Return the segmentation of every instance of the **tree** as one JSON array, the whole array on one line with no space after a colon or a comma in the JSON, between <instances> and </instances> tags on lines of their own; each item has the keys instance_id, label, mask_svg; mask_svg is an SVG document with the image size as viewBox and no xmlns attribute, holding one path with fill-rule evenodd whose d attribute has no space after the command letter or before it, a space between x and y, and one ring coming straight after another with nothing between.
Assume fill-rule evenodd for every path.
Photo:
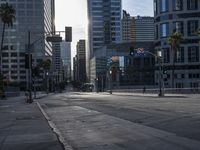
<instances>
[{"instance_id":1,"label":"tree","mask_svg":"<svg viewBox=\"0 0 200 150\"><path fill-rule=\"evenodd\" d=\"M173 63L172 61L172 88L174 88L174 77L175 63L175 57L180 45L180 43L182 39L182 34L177 32L172 32L168 38L168 43L169 43L171 47L172 59Z\"/></svg>"},{"instance_id":2,"label":"tree","mask_svg":"<svg viewBox=\"0 0 200 150\"><path fill-rule=\"evenodd\" d=\"M9 5L8 3L4 3L0 5L0 17L3 24L3 27L1 41L1 48L0 46L1 50L0 48L1 58L2 56L3 45L4 39L5 30L6 24L9 28L10 27L13 25L13 21L15 18L15 10L12 5ZM2 63L1 64L2 66Z\"/></svg>"},{"instance_id":3,"label":"tree","mask_svg":"<svg viewBox=\"0 0 200 150\"><path fill-rule=\"evenodd\" d=\"M45 60L41 60L38 65L40 67L44 69L44 71L49 71L51 66L51 60L49 59Z\"/></svg>"},{"instance_id":4,"label":"tree","mask_svg":"<svg viewBox=\"0 0 200 150\"><path fill-rule=\"evenodd\" d=\"M13 25L13 21L15 18L15 10L12 5L7 4L9 3L4 3L0 5L0 15L1 21L3 24L3 29L1 37L1 41L0 54L0 75L3 76L2 71L2 54L3 47L4 37L6 24L9 27ZM1 90L4 91L3 86L3 80L0 81Z\"/></svg>"}]
</instances>

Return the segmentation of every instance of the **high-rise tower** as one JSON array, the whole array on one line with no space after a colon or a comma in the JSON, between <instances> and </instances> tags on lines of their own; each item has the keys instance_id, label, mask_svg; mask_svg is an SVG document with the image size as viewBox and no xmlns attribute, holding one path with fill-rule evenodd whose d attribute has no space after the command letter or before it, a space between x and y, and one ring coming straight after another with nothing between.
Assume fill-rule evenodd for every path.
<instances>
[{"instance_id":1,"label":"high-rise tower","mask_svg":"<svg viewBox=\"0 0 200 150\"><path fill-rule=\"evenodd\" d=\"M88 7L88 18L89 22L88 29L88 37L86 54L87 58L86 59L87 77L89 77L90 61L91 58L94 57L94 52L101 47L112 43L117 43L121 42L121 20L122 4L121 0L89 0L87 1Z\"/></svg>"},{"instance_id":2,"label":"high-rise tower","mask_svg":"<svg viewBox=\"0 0 200 150\"><path fill-rule=\"evenodd\" d=\"M27 81L25 66L25 59L24 55L28 50L28 33L30 30L30 36L31 52L34 58L33 65L35 65L39 59L44 59L44 57L52 55L52 45L45 40L45 33L54 33L55 28L54 21L55 13L54 4L54 0L18 0L12 1L14 0L7 0L3 1L0 1L0 4L7 2L15 7L16 13L16 18L12 28L6 28L5 33L5 37L3 46L2 59L2 69L4 76L8 76L10 81L15 82L21 83L21 85L27 85L23 83ZM0 20L0 29L2 29L2 23Z\"/></svg>"}]
</instances>

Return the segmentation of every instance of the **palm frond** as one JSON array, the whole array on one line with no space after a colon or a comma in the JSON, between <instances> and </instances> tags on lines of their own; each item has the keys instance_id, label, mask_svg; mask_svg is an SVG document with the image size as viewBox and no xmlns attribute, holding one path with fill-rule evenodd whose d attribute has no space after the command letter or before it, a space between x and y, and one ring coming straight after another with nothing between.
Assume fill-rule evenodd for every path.
<instances>
[{"instance_id":1,"label":"palm frond","mask_svg":"<svg viewBox=\"0 0 200 150\"><path fill-rule=\"evenodd\" d=\"M3 23L7 24L8 26L12 26L13 24L13 22L15 18L15 10L13 6L7 3L4 3L0 5L0 17Z\"/></svg>"}]
</instances>

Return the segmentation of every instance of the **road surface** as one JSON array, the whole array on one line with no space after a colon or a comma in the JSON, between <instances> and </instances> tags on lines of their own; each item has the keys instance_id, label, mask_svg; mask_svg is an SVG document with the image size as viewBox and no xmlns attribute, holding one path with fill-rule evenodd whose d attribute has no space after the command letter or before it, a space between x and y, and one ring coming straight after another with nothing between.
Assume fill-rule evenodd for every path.
<instances>
[{"instance_id":1,"label":"road surface","mask_svg":"<svg viewBox=\"0 0 200 150\"><path fill-rule=\"evenodd\" d=\"M51 96L39 100L40 104L61 135L65 142L69 144L72 149L79 150L162 150L196 150L200 149L200 95L178 96L170 96L162 98L149 95L150 96L127 96L87 93L71 93L64 93Z\"/></svg>"}]
</instances>

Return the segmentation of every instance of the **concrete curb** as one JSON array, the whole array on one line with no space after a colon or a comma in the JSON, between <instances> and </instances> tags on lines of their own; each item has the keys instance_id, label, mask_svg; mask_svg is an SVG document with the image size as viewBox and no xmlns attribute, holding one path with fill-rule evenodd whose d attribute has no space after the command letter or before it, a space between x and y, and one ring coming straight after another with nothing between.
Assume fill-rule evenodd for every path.
<instances>
[{"instance_id":1,"label":"concrete curb","mask_svg":"<svg viewBox=\"0 0 200 150\"><path fill-rule=\"evenodd\" d=\"M72 148L66 141L59 130L56 126L51 120L50 118L44 110L38 101L36 101L36 103L42 113L47 121L48 121L49 126L51 127L57 136L59 141L62 145L64 149L65 150L74 150Z\"/></svg>"},{"instance_id":2,"label":"concrete curb","mask_svg":"<svg viewBox=\"0 0 200 150\"><path fill-rule=\"evenodd\" d=\"M104 92L102 93L96 93L94 94L103 95L107 95L122 96L129 96L144 97L148 97L163 98L187 98L187 95L183 94L166 94L163 96L158 96L158 94L154 94L146 93L142 94L144 93L130 93L126 92L128 93L122 92L113 92L112 94L106 93L108 92Z\"/></svg>"}]
</instances>

